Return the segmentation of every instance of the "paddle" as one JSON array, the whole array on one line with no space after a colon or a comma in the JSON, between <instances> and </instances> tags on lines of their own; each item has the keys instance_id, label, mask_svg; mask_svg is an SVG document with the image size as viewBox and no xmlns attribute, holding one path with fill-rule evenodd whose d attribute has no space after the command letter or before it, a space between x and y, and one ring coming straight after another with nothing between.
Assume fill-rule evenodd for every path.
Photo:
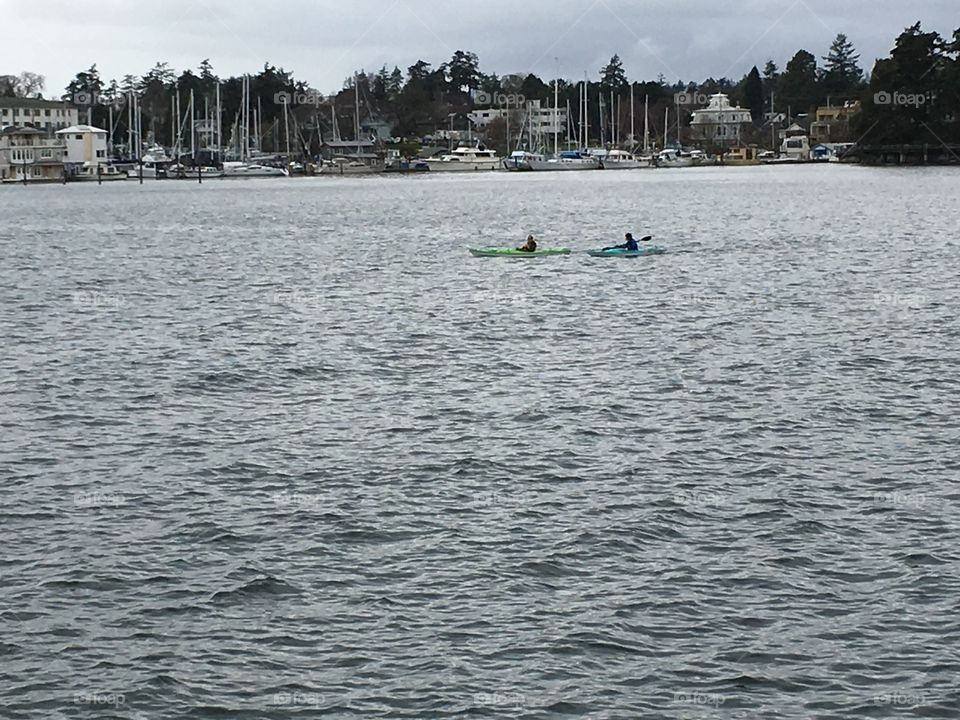
<instances>
[{"instance_id":1,"label":"paddle","mask_svg":"<svg viewBox=\"0 0 960 720\"><path fill-rule=\"evenodd\" d=\"M647 242L651 240L653 236L649 235L643 237L638 240L638 242ZM601 249L601 251L607 251L617 249L616 245L611 247L606 247Z\"/></svg>"}]
</instances>

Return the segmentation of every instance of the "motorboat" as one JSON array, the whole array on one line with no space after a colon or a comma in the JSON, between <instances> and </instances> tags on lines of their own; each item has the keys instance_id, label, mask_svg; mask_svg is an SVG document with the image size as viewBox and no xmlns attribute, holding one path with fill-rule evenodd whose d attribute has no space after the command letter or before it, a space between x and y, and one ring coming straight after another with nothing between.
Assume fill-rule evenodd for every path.
<instances>
[{"instance_id":1,"label":"motorboat","mask_svg":"<svg viewBox=\"0 0 960 720\"><path fill-rule=\"evenodd\" d=\"M431 158L425 160L431 172L469 172L498 170L501 166L501 159L495 151L486 149L482 144L474 148L461 146L449 153L443 155L439 158Z\"/></svg>"},{"instance_id":2,"label":"motorboat","mask_svg":"<svg viewBox=\"0 0 960 720\"><path fill-rule=\"evenodd\" d=\"M700 150L695 150L687 151L676 148L666 148L657 155L657 163L658 167L693 167L706 164L707 160L707 156Z\"/></svg>"}]
</instances>

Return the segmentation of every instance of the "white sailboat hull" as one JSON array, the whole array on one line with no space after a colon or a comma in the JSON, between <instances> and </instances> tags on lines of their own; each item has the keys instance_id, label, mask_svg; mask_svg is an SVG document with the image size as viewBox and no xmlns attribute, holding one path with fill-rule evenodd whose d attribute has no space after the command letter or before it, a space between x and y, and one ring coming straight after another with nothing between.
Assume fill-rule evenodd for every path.
<instances>
[{"instance_id":1,"label":"white sailboat hull","mask_svg":"<svg viewBox=\"0 0 960 720\"><path fill-rule=\"evenodd\" d=\"M576 171L595 170L600 168L600 162L593 158L583 158L575 159L559 158L561 159L539 160L532 160L528 161L531 170L536 171Z\"/></svg>"},{"instance_id":2,"label":"white sailboat hull","mask_svg":"<svg viewBox=\"0 0 960 720\"><path fill-rule=\"evenodd\" d=\"M425 160L430 172L471 172L494 171L500 169L500 159L490 162L468 162L433 160Z\"/></svg>"},{"instance_id":3,"label":"white sailboat hull","mask_svg":"<svg viewBox=\"0 0 960 720\"><path fill-rule=\"evenodd\" d=\"M608 170L648 169L655 168L655 166L646 161L634 160L616 161L618 160L603 160L603 169Z\"/></svg>"},{"instance_id":4,"label":"white sailboat hull","mask_svg":"<svg viewBox=\"0 0 960 720\"><path fill-rule=\"evenodd\" d=\"M223 177L286 177L288 174L284 169L267 166L242 163L229 163L224 163L223 172Z\"/></svg>"}]
</instances>

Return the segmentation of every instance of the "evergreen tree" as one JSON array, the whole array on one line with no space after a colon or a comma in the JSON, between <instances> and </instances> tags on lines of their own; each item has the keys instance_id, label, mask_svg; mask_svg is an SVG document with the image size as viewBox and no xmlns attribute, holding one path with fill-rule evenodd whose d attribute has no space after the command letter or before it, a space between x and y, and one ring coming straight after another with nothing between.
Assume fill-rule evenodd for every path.
<instances>
[{"instance_id":1,"label":"evergreen tree","mask_svg":"<svg viewBox=\"0 0 960 720\"><path fill-rule=\"evenodd\" d=\"M898 38L890 58L878 60L871 75L870 94L857 121L855 129L870 136L865 141L871 144L902 143L935 143L960 141L960 131L953 117L960 109L955 105L956 86L952 83L950 49L937 32L923 32L919 22L903 32Z\"/></svg>"},{"instance_id":2,"label":"evergreen tree","mask_svg":"<svg viewBox=\"0 0 960 720\"><path fill-rule=\"evenodd\" d=\"M624 89L628 84L628 80L624 70L622 62L618 54L614 54L607 65L601 69L601 78L600 83L601 89L608 92L611 90L618 91Z\"/></svg>"},{"instance_id":3,"label":"evergreen tree","mask_svg":"<svg viewBox=\"0 0 960 720\"><path fill-rule=\"evenodd\" d=\"M470 91L479 87L481 76L478 57L475 53L457 50L446 67L449 76L450 88L453 92Z\"/></svg>"},{"instance_id":4,"label":"evergreen tree","mask_svg":"<svg viewBox=\"0 0 960 720\"><path fill-rule=\"evenodd\" d=\"M388 93L392 100L395 100L403 88L403 75L399 68L395 66L389 77L387 85Z\"/></svg>"},{"instance_id":5,"label":"evergreen tree","mask_svg":"<svg viewBox=\"0 0 960 720\"><path fill-rule=\"evenodd\" d=\"M103 87L103 83L95 63L86 71L78 73L74 79L67 85L66 92L69 98L74 98L74 102L83 105L89 105L95 103L101 92Z\"/></svg>"},{"instance_id":6,"label":"evergreen tree","mask_svg":"<svg viewBox=\"0 0 960 720\"><path fill-rule=\"evenodd\" d=\"M765 65L762 75L764 96L769 97L770 93L777 91L780 75L779 68L772 60L768 60Z\"/></svg>"},{"instance_id":7,"label":"evergreen tree","mask_svg":"<svg viewBox=\"0 0 960 720\"><path fill-rule=\"evenodd\" d=\"M780 107L789 107L793 115L809 112L819 102L820 96L816 58L806 50L799 50L787 64L784 73L780 76L778 84L780 98L777 102Z\"/></svg>"},{"instance_id":8,"label":"evergreen tree","mask_svg":"<svg viewBox=\"0 0 960 720\"><path fill-rule=\"evenodd\" d=\"M758 126L762 124L765 104L763 84L758 68L755 65L748 74L742 84L742 101L744 105L750 109L754 124Z\"/></svg>"},{"instance_id":9,"label":"evergreen tree","mask_svg":"<svg viewBox=\"0 0 960 720\"><path fill-rule=\"evenodd\" d=\"M373 98L379 105L386 101L388 93L389 75L386 65L383 66L374 77L372 84L371 93Z\"/></svg>"},{"instance_id":10,"label":"evergreen tree","mask_svg":"<svg viewBox=\"0 0 960 720\"><path fill-rule=\"evenodd\" d=\"M824 92L830 95L843 95L854 94L860 87L863 77L863 72L858 63L860 56L855 51L854 46L843 33L837 35L831 46L827 56L823 58L825 63L821 78L822 87Z\"/></svg>"}]
</instances>

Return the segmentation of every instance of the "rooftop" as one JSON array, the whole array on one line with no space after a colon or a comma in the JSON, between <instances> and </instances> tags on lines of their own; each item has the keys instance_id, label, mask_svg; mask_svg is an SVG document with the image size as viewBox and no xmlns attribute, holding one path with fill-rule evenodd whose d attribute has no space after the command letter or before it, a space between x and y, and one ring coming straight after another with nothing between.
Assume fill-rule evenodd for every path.
<instances>
[{"instance_id":1,"label":"rooftop","mask_svg":"<svg viewBox=\"0 0 960 720\"><path fill-rule=\"evenodd\" d=\"M0 97L0 108L38 108L42 109L51 108L58 108L60 109L67 108L71 109L75 107L68 102L55 100L47 100L35 98Z\"/></svg>"},{"instance_id":2,"label":"rooftop","mask_svg":"<svg viewBox=\"0 0 960 720\"><path fill-rule=\"evenodd\" d=\"M60 130L55 133L58 135L72 133L81 133L108 134L109 131L88 125L76 125Z\"/></svg>"},{"instance_id":3,"label":"rooftop","mask_svg":"<svg viewBox=\"0 0 960 720\"><path fill-rule=\"evenodd\" d=\"M13 135L44 135L45 133L33 127L25 127L8 126L0 128L0 135L8 136Z\"/></svg>"}]
</instances>

